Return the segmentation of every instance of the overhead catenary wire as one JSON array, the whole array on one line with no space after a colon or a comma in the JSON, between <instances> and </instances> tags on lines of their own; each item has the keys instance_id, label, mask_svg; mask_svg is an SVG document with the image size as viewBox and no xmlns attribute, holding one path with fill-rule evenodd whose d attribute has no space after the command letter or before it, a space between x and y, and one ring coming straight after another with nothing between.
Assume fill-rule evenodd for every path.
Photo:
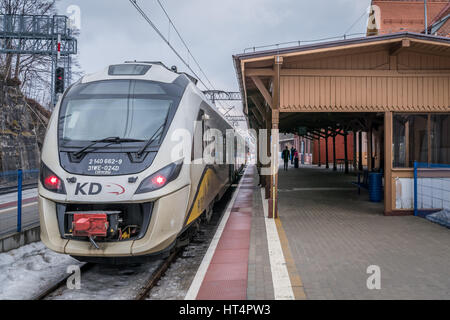
<instances>
[{"instance_id":1,"label":"overhead catenary wire","mask_svg":"<svg viewBox=\"0 0 450 320\"><path fill-rule=\"evenodd\" d=\"M186 61L178 52L161 32L148 16L142 9L137 2L137 0L129 0L130 2L142 16L147 22L155 31L169 47L182 62L192 73L201 83L207 90L211 89L205 84L201 78L192 68Z\"/></svg>"},{"instance_id":2,"label":"overhead catenary wire","mask_svg":"<svg viewBox=\"0 0 450 320\"><path fill-rule=\"evenodd\" d=\"M359 23L360 20L366 15L367 15L367 9L365 9L362 15L347 29L344 34L345 35L358 23Z\"/></svg>"},{"instance_id":3,"label":"overhead catenary wire","mask_svg":"<svg viewBox=\"0 0 450 320\"><path fill-rule=\"evenodd\" d=\"M173 21L170 17L167 11L163 5L160 0L156 0L166 16L168 20L170 25L171 25L186 49L189 55L193 60L196 65L207 81L210 86L213 90L216 90L214 86L209 79L197 60L189 48L189 47L185 41L176 27ZM170 33L170 29L169 27L169 31Z\"/></svg>"},{"instance_id":4,"label":"overhead catenary wire","mask_svg":"<svg viewBox=\"0 0 450 320\"><path fill-rule=\"evenodd\" d=\"M203 85L206 90L210 91L211 89L216 91L214 86L206 75L206 74L196 58L193 55L186 42L182 37L180 33L176 27L173 21L170 17L167 11L159 0L157 1L166 16L169 21L169 33L171 25L187 50L188 54L188 60L190 56L199 69L201 74L206 78L206 82L208 82L209 86L202 79L193 69L188 61L186 61L171 43L168 38L167 39L149 17L143 10L137 2L137 0L129 0L130 2L135 8L155 31L160 37L169 47L175 54L180 60L192 73L199 81ZM225 113L228 109L223 106L219 101L220 107Z\"/></svg>"},{"instance_id":5,"label":"overhead catenary wire","mask_svg":"<svg viewBox=\"0 0 450 320\"><path fill-rule=\"evenodd\" d=\"M204 77L211 88L215 91L217 91L215 87L210 80L206 74L198 61L192 53L189 47L179 31L178 30L168 12L160 0L157 0L157 2L164 13L169 22L169 33L170 31L170 26L172 26L179 39L180 39L188 54L188 59L191 58L194 62L198 68L200 72ZM217 102L224 111L228 113L224 114L225 117L230 111L227 112L227 108L223 105L221 101L217 101Z\"/></svg>"}]
</instances>

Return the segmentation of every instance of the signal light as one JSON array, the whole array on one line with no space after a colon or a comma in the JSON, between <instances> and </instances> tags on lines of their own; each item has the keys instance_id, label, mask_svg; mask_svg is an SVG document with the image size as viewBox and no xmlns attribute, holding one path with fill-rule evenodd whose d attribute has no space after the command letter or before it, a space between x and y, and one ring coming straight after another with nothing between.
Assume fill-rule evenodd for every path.
<instances>
[{"instance_id":1,"label":"signal light","mask_svg":"<svg viewBox=\"0 0 450 320\"><path fill-rule=\"evenodd\" d=\"M60 67L58 67L57 69L56 67L55 82L55 93L64 93L65 87L64 81L64 77L65 69Z\"/></svg>"}]
</instances>

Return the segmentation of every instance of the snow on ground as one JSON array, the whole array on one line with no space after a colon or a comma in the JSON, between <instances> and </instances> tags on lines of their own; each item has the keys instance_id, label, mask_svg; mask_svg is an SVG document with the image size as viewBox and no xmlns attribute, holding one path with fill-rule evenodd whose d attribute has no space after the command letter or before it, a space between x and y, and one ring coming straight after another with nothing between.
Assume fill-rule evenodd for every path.
<instances>
[{"instance_id":1,"label":"snow on ground","mask_svg":"<svg viewBox=\"0 0 450 320\"><path fill-rule=\"evenodd\" d=\"M78 261L66 255L58 254L46 248L42 242L31 244L10 252L0 254L0 300L30 300L44 290L66 276L67 267L73 265L81 265Z\"/></svg>"}]
</instances>

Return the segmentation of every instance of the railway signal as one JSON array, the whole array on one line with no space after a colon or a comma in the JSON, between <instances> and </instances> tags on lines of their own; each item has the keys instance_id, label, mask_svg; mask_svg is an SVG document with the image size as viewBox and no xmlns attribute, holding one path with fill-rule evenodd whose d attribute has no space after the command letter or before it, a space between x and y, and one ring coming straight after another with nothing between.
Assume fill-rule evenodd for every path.
<instances>
[{"instance_id":1,"label":"railway signal","mask_svg":"<svg viewBox=\"0 0 450 320\"><path fill-rule=\"evenodd\" d=\"M64 75L65 69L60 67L58 67L57 69L56 67L55 82L55 92L56 94L63 93L65 88L64 81Z\"/></svg>"}]
</instances>

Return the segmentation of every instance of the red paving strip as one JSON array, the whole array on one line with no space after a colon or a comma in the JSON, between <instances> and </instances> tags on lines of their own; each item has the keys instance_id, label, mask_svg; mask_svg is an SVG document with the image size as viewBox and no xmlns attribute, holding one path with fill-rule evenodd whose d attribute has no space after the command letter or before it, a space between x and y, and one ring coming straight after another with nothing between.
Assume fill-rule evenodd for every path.
<instances>
[{"instance_id":1,"label":"red paving strip","mask_svg":"<svg viewBox=\"0 0 450 320\"><path fill-rule=\"evenodd\" d=\"M17 205L17 201L13 202L12 202L1 204L0 205L0 209L2 209L12 207L16 207ZM24 204L28 204L31 203L38 201L38 197L33 197L35 198L30 198L22 200L23 205Z\"/></svg>"},{"instance_id":2,"label":"red paving strip","mask_svg":"<svg viewBox=\"0 0 450 320\"><path fill-rule=\"evenodd\" d=\"M241 188L232 209L228 221L225 227L209 267L197 296L197 300L247 300L248 268L252 214L253 196L253 191L243 190ZM247 186L253 186L253 178L243 177L243 183ZM249 177L252 174L251 169L248 170Z\"/></svg>"}]
</instances>

